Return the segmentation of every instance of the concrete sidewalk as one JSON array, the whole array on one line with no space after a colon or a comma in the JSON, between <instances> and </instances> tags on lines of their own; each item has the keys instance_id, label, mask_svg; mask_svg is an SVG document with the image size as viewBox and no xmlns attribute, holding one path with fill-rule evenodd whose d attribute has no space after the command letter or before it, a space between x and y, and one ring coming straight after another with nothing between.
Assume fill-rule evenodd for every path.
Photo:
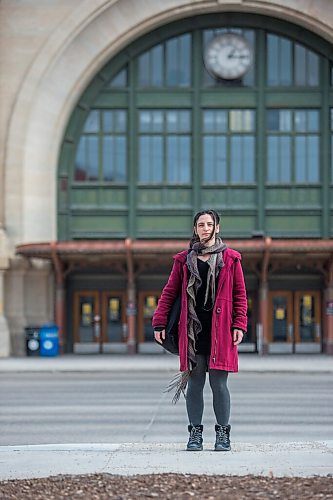
<instances>
[{"instance_id":1,"label":"concrete sidewalk","mask_svg":"<svg viewBox=\"0 0 333 500\"><path fill-rule=\"evenodd\" d=\"M264 442L252 443L232 442L232 451L227 453L217 453L213 451L213 443L205 441L203 452L191 453L185 451L185 443L105 443L59 444L12 446L0 446L0 480L45 477L61 474L72 474L105 473L125 475L175 472L183 474L209 474L295 476L333 475L333 441L297 442ZM143 371L164 370L174 372L178 370L178 357L164 354L131 356L125 355L65 355L53 358L8 358L0 360L0 373L51 372L84 372ZM271 355L263 357L253 354L242 354L239 363L241 372L294 372L333 373L333 357L322 355Z\"/></svg>"},{"instance_id":2,"label":"concrete sidewalk","mask_svg":"<svg viewBox=\"0 0 333 500\"><path fill-rule=\"evenodd\" d=\"M333 440L324 442L264 443L233 443L231 452L214 452L212 443L205 443L204 452L187 452L181 444L169 443L158 444L152 443L94 444L31 445L27 446L0 446L0 480L46 477L61 474L81 474L104 473L123 475L163 473L198 474L258 475L279 477L284 476L307 477L318 475L322 476L333 475Z\"/></svg>"},{"instance_id":3,"label":"concrete sidewalk","mask_svg":"<svg viewBox=\"0 0 333 500\"><path fill-rule=\"evenodd\" d=\"M159 354L121 355L114 354L92 355L78 355L68 354L55 357L16 357L0 359L0 372L79 372L134 371L149 371L160 370L175 371L179 369L178 357L167 354ZM244 372L327 372L333 373L333 356L321 354L292 354L260 356L256 354L240 353L239 358L239 370Z\"/></svg>"}]
</instances>

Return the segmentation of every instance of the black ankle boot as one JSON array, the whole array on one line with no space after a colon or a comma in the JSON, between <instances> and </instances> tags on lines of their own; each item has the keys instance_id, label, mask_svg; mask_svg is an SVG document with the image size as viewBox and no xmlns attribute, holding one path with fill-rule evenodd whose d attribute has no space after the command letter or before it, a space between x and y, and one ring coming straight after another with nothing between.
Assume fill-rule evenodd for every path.
<instances>
[{"instance_id":1,"label":"black ankle boot","mask_svg":"<svg viewBox=\"0 0 333 500\"><path fill-rule=\"evenodd\" d=\"M188 430L190 434L190 436L187 445L187 451L202 451L203 449L203 440L202 435L203 429L203 425L198 425L194 426L192 425L188 425Z\"/></svg>"},{"instance_id":2,"label":"black ankle boot","mask_svg":"<svg viewBox=\"0 0 333 500\"><path fill-rule=\"evenodd\" d=\"M231 426L229 425L220 425L216 424L215 426L216 438L215 447L215 451L229 451L231 450L230 439L230 432Z\"/></svg>"}]
</instances>

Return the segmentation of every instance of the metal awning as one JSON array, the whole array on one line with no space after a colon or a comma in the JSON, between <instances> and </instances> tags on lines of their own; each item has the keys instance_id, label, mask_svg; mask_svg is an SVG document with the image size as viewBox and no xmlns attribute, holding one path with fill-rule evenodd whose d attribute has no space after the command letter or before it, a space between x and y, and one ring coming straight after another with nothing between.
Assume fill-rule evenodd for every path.
<instances>
[{"instance_id":1,"label":"metal awning","mask_svg":"<svg viewBox=\"0 0 333 500\"><path fill-rule=\"evenodd\" d=\"M168 256L188 248L189 240L127 240L105 240L95 241L84 240L78 241L63 241L21 244L16 246L16 253L28 257L47 259L51 259L54 252L64 261L92 256L106 256L109 258L114 258L125 255L129 247L134 257L163 255ZM264 238L266 239L240 240L225 240L226 244L232 248L241 252L245 258L255 254L261 254L269 249L270 254L280 255L285 254L289 256L296 255L320 255L325 258L329 258L333 253L333 240L327 239L278 239Z\"/></svg>"}]
</instances>

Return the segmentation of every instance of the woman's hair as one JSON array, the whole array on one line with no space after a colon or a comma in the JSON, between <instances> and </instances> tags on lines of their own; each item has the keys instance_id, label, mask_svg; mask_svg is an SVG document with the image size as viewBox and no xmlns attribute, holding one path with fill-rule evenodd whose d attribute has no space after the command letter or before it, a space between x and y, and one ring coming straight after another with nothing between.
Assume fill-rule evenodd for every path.
<instances>
[{"instance_id":1,"label":"woman's hair","mask_svg":"<svg viewBox=\"0 0 333 500\"><path fill-rule=\"evenodd\" d=\"M207 243L212 237L215 233L216 227L219 223L220 222L220 218L218 214L215 210L209 209L210 210L205 210L197 212L194 217L193 222L193 234L190 243L190 248L192 248L193 244L200 241L199 237L198 236L195 231L195 228L197 224L198 219L203 215L207 214L211 216L214 224L213 227L212 232L209 237L207 237L204 241L204 243Z\"/></svg>"}]
</instances>

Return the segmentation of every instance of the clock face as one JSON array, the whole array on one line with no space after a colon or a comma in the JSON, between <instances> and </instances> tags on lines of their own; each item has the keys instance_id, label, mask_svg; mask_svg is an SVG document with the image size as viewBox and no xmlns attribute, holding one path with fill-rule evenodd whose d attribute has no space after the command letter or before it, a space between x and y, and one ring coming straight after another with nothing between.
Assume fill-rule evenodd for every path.
<instances>
[{"instance_id":1,"label":"clock face","mask_svg":"<svg viewBox=\"0 0 333 500\"><path fill-rule=\"evenodd\" d=\"M253 53L251 47L245 38L237 34L231 33L228 33L218 36L211 41L206 50L204 57L205 65L209 73L215 77L217 76L224 79L231 80L239 78L245 74L249 69L252 63L253 57Z\"/></svg>"}]
</instances>

